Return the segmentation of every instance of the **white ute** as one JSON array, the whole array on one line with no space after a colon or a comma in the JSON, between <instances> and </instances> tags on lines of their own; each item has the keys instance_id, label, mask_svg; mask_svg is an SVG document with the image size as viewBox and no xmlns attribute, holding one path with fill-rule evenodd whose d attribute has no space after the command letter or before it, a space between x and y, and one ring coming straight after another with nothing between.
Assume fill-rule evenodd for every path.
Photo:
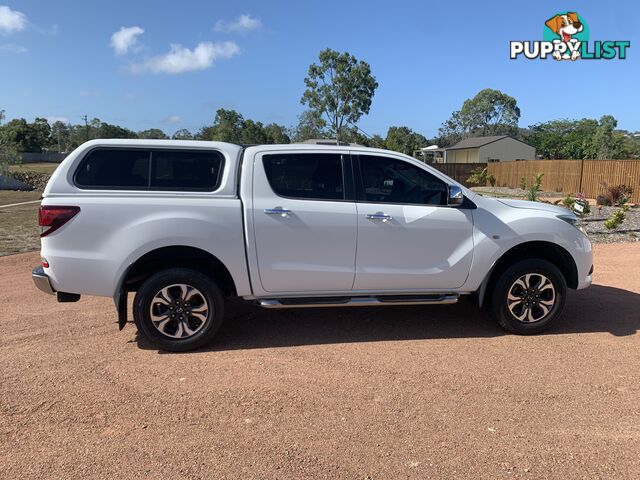
<instances>
[{"instance_id":1,"label":"white ute","mask_svg":"<svg viewBox=\"0 0 640 480\"><path fill-rule=\"evenodd\" d=\"M32 275L37 287L63 301L78 301L81 294L114 297L121 329L127 322L127 292L136 292L132 314L139 331L161 350L182 351L200 347L212 340L223 322L226 297L239 297L267 308L428 304L454 303L463 295L474 295L504 329L523 335L542 331L561 313L568 290L589 287L593 268L591 243L568 210L542 203L488 198L476 194L431 167L399 153L356 146L310 145L306 144L243 146L221 142L130 140L96 140L83 144L63 161L45 188L40 211L42 265L35 268Z\"/></svg>"}]
</instances>

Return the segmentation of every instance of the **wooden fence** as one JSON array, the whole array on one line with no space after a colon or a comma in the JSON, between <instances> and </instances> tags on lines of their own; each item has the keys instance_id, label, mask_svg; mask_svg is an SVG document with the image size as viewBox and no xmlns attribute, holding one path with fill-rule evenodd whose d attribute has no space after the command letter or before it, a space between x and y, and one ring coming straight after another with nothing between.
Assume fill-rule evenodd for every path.
<instances>
[{"instance_id":1,"label":"wooden fence","mask_svg":"<svg viewBox=\"0 0 640 480\"><path fill-rule=\"evenodd\" d=\"M488 169L496 178L496 185L514 188L518 187L523 176L529 185L535 174L543 173L542 190L547 191L563 192L569 194L582 193L589 198L595 198L605 190L604 185L617 185L624 184L633 188L632 202L640 202L640 160L527 160L525 161L497 162L488 164Z\"/></svg>"},{"instance_id":2,"label":"wooden fence","mask_svg":"<svg viewBox=\"0 0 640 480\"><path fill-rule=\"evenodd\" d=\"M467 183L467 179L471 174L471 172L479 167L482 168L486 168L487 164L483 163L434 163L430 165L460 183L468 187L473 185Z\"/></svg>"}]
</instances>

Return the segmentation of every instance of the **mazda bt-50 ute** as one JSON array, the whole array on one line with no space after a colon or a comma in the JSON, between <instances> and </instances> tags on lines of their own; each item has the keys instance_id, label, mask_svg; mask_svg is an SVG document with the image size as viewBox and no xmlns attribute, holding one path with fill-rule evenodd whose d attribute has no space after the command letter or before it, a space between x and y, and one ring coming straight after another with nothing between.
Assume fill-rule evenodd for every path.
<instances>
[{"instance_id":1,"label":"mazda bt-50 ute","mask_svg":"<svg viewBox=\"0 0 640 480\"><path fill-rule=\"evenodd\" d=\"M462 295L473 295L503 328L522 335L540 332L560 315L568 290L589 287L593 268L591 244L568 209L541 203L489 198L474 193L435 169L401 153L363 147L298 144L243 146L228 143L197 141L97 140L83 144L65 159L53 175L44 192L40 212L42 265L35 268L32 275L37 287L63 301L77 301L82 294L113 297L122 328L127 320L127 295L134 291L133 318L139 331L161 350L182 351L199 347L213 340L223 321L226 297L238 297L266 308L349 306L385 306L455 303Z\"/></svg>"}]
</instances>

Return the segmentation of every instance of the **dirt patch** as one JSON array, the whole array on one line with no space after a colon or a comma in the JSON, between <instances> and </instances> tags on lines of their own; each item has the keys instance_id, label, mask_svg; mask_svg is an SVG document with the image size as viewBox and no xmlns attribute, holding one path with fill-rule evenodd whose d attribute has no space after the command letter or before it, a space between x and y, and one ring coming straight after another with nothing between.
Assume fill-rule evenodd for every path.
<instances>
[{"instance_id":1,"label":"dirt patch","mask_svg":"<svg viewBox=\"0 0 640 480\"><path fill-rule=\"evenodd\" d=\"M235 306L217 342L208 349L188 354L161 354L138 339L133 325L118 333L112 299L87 297L74 304L61 304L34 289L29 274L39 257L34 253L0 258L0 377L0 470L3 478L349 478L559 478L640 478L640 334L640 244L595 245L595 286L570 294L563 317L548 334L530 337L507 335L467 301L451 306L271 311Z\"/></svg>"}]
</instances>

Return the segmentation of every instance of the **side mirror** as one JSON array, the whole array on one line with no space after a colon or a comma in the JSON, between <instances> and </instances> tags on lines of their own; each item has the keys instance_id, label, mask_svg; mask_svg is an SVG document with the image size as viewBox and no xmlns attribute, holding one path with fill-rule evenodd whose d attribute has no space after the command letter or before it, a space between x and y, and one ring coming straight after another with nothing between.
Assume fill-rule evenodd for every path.
<instances>
[{"instance_id":1,"label":"side mirror","mask_svg":"<svg viewBox=\"0 0 640 480\"><path fill-rule=\"evenodd\" d=\"M447 201L448 206L453 206L453 207L462 205L464 201L464 197L462 189L459 187L451 184L448 188L448 203Z\"/></svg>"}]
</instances>

